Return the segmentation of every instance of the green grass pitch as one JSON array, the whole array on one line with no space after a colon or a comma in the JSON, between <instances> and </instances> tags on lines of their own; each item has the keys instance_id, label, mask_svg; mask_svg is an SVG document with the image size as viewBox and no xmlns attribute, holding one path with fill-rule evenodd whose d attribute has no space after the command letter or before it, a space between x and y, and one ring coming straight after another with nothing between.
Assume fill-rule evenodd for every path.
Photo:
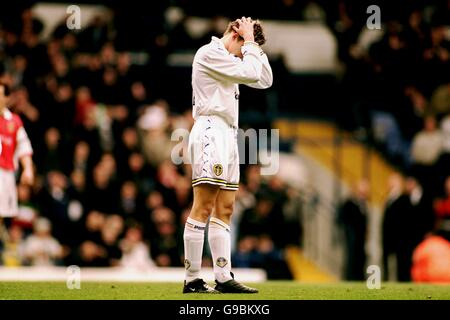
<instances>
[{"instance_id":1,"label":"green grass pitch","mask_svg":"<svg viewBox=\"0 0 450 320\"><path fill-rule=\"evenodd\" d=\"M82 282L80 289L68 289L65 282L0 282L0 299L29 300L70 300L74 299L83 300L123 300L127 299L164 300L240 300L248 299L253 300L374 300L450 300L450 285L430 285L406 283L383 283L380 289L369 290L364 282L346 282L327 284L308 284L291 281L269 281L264 283L250 284L259 289L261 293L248 295L238 294L222 294L218 295L198 294L181 294L182 285L175 283L140 283L118 282Z\"/></svg>"}]
</instances>

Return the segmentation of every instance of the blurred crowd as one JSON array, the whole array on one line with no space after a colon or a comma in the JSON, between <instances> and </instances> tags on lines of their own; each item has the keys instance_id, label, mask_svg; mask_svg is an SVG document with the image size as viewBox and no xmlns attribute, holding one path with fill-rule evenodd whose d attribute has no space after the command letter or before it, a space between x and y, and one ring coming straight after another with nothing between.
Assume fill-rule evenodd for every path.
<instances>
[{"instance_id":1,"label":"blurred crowd","mask_svg":"<svg viewBox=\"0 0 450 320\"><path fill-rule=\"evenodd\" d=\"M19 216L7 221L7 234L2 234L0 242L0 263L7 266L34 265L120 266L144 269L156 266L183 266L183 228L192 204L191 169L189 165L175 165L171 160L172 149L178 141L171 141L171 133L176 128L190 129L193 124L189 99L181 109L173 109L166 98L167 91L160 91L158 81L168 71L163 53L169 46L166 38L156 38L150 50L152 58L142 61L135 57L132 39L128 42L130 24L124 26L120 12L109 23L96 16L89 26L77 33L67 30L64 19L54 30L48 40L39 39L44 23L34 16L29 7L2 21L0 33L1 78L12 87L10 109L21 116L33 146L37 178L34 186L18 185ZM299 245L300 237L298 194L275 176L266 181L262 178L259 165L242 166L241 181L233 222L233 267L256 267L266 269L270 278L292 278L285 260L284 249L290 245ZM211 265L209 250L205 245L205 265ZM284 237L285 230L290 230L290 237ZM172 87L171 94L180 88Z\"/></svg>"},{"instance_id":2,"label":"blurred crowd","mask_svg":"<svg viewBox=\"0 0 450 320\"><path fill-rule=\"evenodd\" d=\"M388 1L380 3L383 31L380 38L367 38L366 9L373 1L277 0L265 2L245 1L238 7L229 4L213 8L207 0L142 2L133 5L103 2L111 9L111 17L96 16L80 31L67 30L65 19L59 23L45 42L41 37L44 25L27 6L14 6L0 13L0 78L12 87L11 110L21 116L35 151L34 158L38 178L34 186L18 185L20 215L8 223L8 234L0 236L0 260L3 265L36 265L125 266L143 268L158 266L183 266L183 227L192 202L191 173L188 165L175 165L170 159L172 149L171 132L176 128L190 129L193 123L189 98L191 88L180 72L170 67L168 61L169 53L191 51L222 33L224 19L245 15L266 19L302 21L326 25L336 38L342 72L338 76L336 103L337 122L356 136L378 147L408 178L405 183L398 175L390 180L390 192L383 223L383 242L385 270L392 269L389 256L396 255L397 280L410 279L414 258L416 248L421 247L426 235L436 230L450 213L450 46L448 31L450 0L411 1L401 7ZM233 263L234 267L260 267L266 269L270 278L291 278L283 249L291 245L301 245L300 201L298 192L276 177L264 180L257 164L241 167L241 182L232 223ZM367 235L367 184L361 183L340 210L339 221L345 230L347 249L347 279L364 278L365 242ZM187 30L186 24L190 16L210 17L210 26L202 38L193 38ZM245 110L247 96L262 110L268 99L263 91L249 95L244 92L241 103ZM274 73L280 84L285 67L274 64ZM245 116L239 125L246 127ZM208 256L203 263L212 264Z\"/></svg>"},{"instance_id":3,"label":"blurred crowd","mask_svg":"<svg viewBox=\"0 0 450 320\"><path fill-rule=\"evenodd\" d=\"M384 281L391 281L450 282L450 176L446 177L443 195L434 197L430 191L425 189L414 176L404 176L397 172L391 175L388 180L388 192L380 225L381 245L381 268ZM370 218L369 199L370 190L368 181L363 180L355 184L350 196L340 206L338 212L338 224L341 228L345 245L344 252L343 279L354 281L366 280L367 276L366 269L371 251L369 241L373 234L374 229L370 228L370 224L375 222Z\"/></svg>"},{"instance_id":4,"label":"blurred crowd","mask_svg":"<svg viewBox=\"0 0 450 320\"><path fill-rule=\"evenodd\" d=\"M417 177L424 188L435 196L442 192L442 186L446 176L450 174L450 39L449 31L450 19L450 1L441 1L428 3L416 1L401 8L403 12L383 18L383 34L368 41L366 23L352 16L352 11L341 1L339 22L334 29L338 42L338 56L345 69L339 87L341 105L344 109L345 118L341 117L340 122L346 129L353 130L356 136L376 146L401 170Z\"/></svg>"},{"instance_id":5,"label":"blurred crowd","mask_svg":"<svg viewBox=\"0 0 450 320\"><path fill-rule=\"evenodd\" d=\"M385 280L450 281L450 250L449 227L450 211L448 205L450 195L450 1L413 1L387 13L382 20L384 32L369 40L365 20L355 13L351 1L340 1L339 6L339 19L332 29L338 41L338 57L344 69L339 85L340 115L338 121L344 129L351 130L356 138L373 146L382 152L399 171L390 178L381 229L383 270ZM354 193L340 208L340 222L344 230L346 242L346 259L344 277L350 280L361 280L365 278L366 248L368 231L367 183L360 183L355 188ZM381 5L381 16L386 13Z\"/></svg>"}]
</instances>

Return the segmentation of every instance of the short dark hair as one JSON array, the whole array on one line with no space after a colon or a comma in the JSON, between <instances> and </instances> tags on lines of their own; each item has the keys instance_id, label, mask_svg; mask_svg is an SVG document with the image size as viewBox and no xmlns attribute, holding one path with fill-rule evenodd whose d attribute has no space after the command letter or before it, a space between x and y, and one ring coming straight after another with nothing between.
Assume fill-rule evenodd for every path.
<instances>
[{"instance_id":1,"label":"short dark hair","mask_svg":"<svg viewBox=\"0 0 450 320\"><path fill-rule=\"evenodd\" d=\"M4 82L0 80L0 87L1 85L4 89L4 94L5 96L9 96L11 91L10 92L10 88L9 85Z\"/></svg>"},{"instance_id":2,"label":"short dark hair","mask_svg":"<svg viewBox=\"0 0 450 320\"><path fill-rule=\"evenodd\" d=\"M263 30L263 29L259 20L256 20L256 22L254 25L254 38L256 43L261 46L261 45L265 44L266 40ZM233 31L234 31L233 27L239 28L239 24L236 19L228 24L227 28L224 34L227 34Z\"/></svg>"}]
</instances>

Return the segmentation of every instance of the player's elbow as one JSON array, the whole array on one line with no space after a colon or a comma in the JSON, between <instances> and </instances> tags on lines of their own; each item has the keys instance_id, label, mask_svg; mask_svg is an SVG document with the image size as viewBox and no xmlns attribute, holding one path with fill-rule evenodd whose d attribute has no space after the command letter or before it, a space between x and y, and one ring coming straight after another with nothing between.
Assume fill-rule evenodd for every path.
<instances>
[{"instance_id":1,"label":"player's elbow","mask_svg":"<svg viewBox=\"0 0 450 320\"><path fill-rule=\"evenodd\" d=\"M271 79L263 79L261 82L261 87L262 89L266 89L271 87L273 83L273 78L269 78Z\"/></svg>"},{"instance_id":2,"label":"player's elbow","mask_svg":"<svg viewBox=\"0 0 450 320\"><path fill-rule=\"evenodd\" d=\"M270 67L266 67L265 69L264 67L261 73L261 77L259 81L259 88L264 89L270 88L272 86L273 82L273 75L272 71Z\"/></svg>"},{"instance_id":3,"label":"player's elbow","mask_svg":"<svg viewBox=\"0 0 450 320\"><path fill-rule=\"evenodd\" d=\"M261 80L262 74L262 68L254 66L250 67L245 70L244 71L242 75L242 79L244 83L256 83Z\"/></svg>"},{"instance_id":4,"label":"player's elbow","mask_svg":"<svg viewBox=\"0 0 450 320\"><path fill-rule=\"evenodd\" d=\"M259 81L261 76L261 74L256 71L252 71L254 70L248 72L243 75L241 80L245 83L255 83Z\"/></svg>"},{"instance_id":5,"label":"player's elbow","mask_svg":"<svg viewBox=\"0 0 450 320\"><path fill-rule=\"evenodd\" d=\"M254 88L261 89L266 89L271 87L273 83L273 79L271 78L264 78L264 77L258 81L256 85L257 86L253 86Z\"/></svg>"}]
</instances>

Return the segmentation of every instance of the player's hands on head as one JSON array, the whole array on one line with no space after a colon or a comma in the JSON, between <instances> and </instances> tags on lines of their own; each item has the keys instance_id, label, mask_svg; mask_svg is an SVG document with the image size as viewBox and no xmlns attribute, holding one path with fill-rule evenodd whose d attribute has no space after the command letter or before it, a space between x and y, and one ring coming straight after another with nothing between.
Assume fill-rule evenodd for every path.
<instances>
[{"instance_id":1,"label":"player's hands on head","mask_svg":"<svg viewBox=\"0 0 450 320\"><path fill-rule=\"evenodd\" d=\"M233 28L244 40L245 41L254 41L254 25L257 21L253 21L250 17L243 17L240 19L235 20L239 23L239 27L233 27Z\"/></svg>"}]
</instances>

